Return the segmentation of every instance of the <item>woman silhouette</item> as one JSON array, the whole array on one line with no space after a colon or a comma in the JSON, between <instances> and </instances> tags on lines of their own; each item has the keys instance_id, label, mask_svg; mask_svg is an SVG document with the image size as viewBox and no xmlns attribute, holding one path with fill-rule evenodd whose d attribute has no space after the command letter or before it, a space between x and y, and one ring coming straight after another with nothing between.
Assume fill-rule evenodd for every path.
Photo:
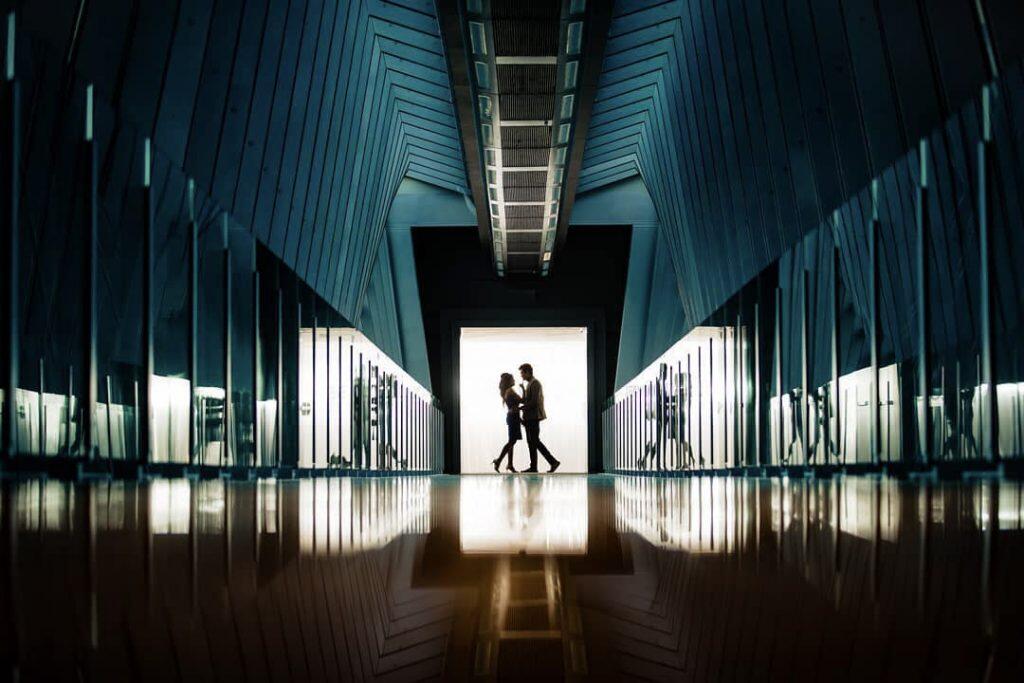
<instances>
[{"instance_id":1,"label":"woman silhouette","mask_svg":"<svg viewBox=\"0 0 1024 683\"><path fill-rule=\"evenodd\" d=\"M506 421L508 432L508 441L503 447L498 457L492 461L495 471L500 473L500 465L503 459L508 456L507 468L508 472L516 472L513 466L513 452L516 441L522 440L521 422L519 412L519 405L523 401L514 388L515 382L513 376L509 373L502 373L499 382L499 391L503 404L507 407Z\"/></svg>"}]
</instances>

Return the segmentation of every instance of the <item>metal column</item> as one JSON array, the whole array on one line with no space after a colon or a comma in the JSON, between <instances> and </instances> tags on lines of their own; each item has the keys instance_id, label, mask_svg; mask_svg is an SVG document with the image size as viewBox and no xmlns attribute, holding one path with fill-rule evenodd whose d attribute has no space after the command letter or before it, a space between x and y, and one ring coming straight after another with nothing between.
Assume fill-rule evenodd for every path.
<instances>
[{"instance_id":1,"label":"metal column","mask_svg":"<svg viewBox=\"0 0 1024 683\"><path fill-rule=\"evenodd\" d=\"M331 345L331 335L332 329L329 323L326 329L325 354L325 370L324 374L325 382L325 403L324 408L325 430L325 467L330 468L331 450L331 421L330 398L330 389L331 365L330 361Z\"/></svg>"},{"instance_id":2,"label":"metal column","mask_svg":"<svg viewBox=\"0 0 1024 683\"><path fill-rule=\"evenodd\" d=\"M295 363L295 412L293 416L296 438L294 444L294 467L300 466L301 454L299 450L301 423L301 342L302 308L298 286L296 282L294 293L295 295L296 325L293 331L295 344L295 355L293 359Z\"/></svg>"},{"instance_id":3,"label":"metal column","mask_svg":"<svg viewBox=\"0 0 1024 683\"><path fill-rule=\"evenodd\" d=\"M359 371L357 383L358 397L358 404L359 408L358 413L355 417L356 425L355 430L358 435L357 467L362 470L364 466L365 444L364 424L366 415L368 400L363 382L363 355L360 351L359 356Z\"/></svg>"},{"instance_id":4,"label":"metal column","mask_svg":"<svg viewBox=\"0 0 1024 683\"><path fill-rule=\"evenodd\" d=\"M868 334L870 349L871 377L872 375L870 400L871 404L871 456L873 464L879 465L881 456L880 376L879 368L880 356L880 320L880 290L879 286L880 264L880 225L878 205L878 180L872 180L871 188L872 206L872 216L869 228L869 240L870 262L869 282L870 312L868 324Z\"/></svg>"},{"instance_id":5,"label":"metal column","mask_svg":"<svg viewBox=\"0 0 1024 683\"><path fill-rule=\"evenodd\" d=\"M930 239L930 219L928 209L928 139L921 139L919 147L920 173L916 201L916 247L915 252L917 280L917 339L918 343L917 390L921 400L921 406L918 410L918 454L922 464L929 465L931 460L931 439L930 388L931 356L929 339L930 335L929 259L927 250Z\"/></svg>"},{"instance_id":6,"label":"metal column","mask_svg":"<svg viewBox=\"0 0 1024 683\"><path fill-rule=\"evenodd\" d=\"M311 365L312 369L311 376L311 430L310 434L311 452L311 467L315 469L317 464L317 359L317 349L318 321L316 313L316 303L314 298L313 305L313 321L311 335L311 350L312 360ZM301 357L301 321L300 323L300 359ZM301 404L300 406L300 417L301 415ZM301 376L301 366L299 370Z\"/></svg>"},{"instance_id":7,"label":"metal column","mask_svg":"<svg viewBox=\"0 0 1024 683\"><path fill-rule=\"evenodd\" d=\"M19 328L19 261L20 135L20 85L15 76L15 15L13 11L7 15L7 47L5 61L5 77L0 94L0 121L4 121L0 141L0 200L3 204L3 247L0 251L3 268L6 273L0 318L5 320L2 345L4 356L0 369L3 374L0 385L4 393L3 418L0 427L0 458L8 459L17 455L16 396L19 380L20 343ZM86 141L90 159L94 159L91 142L91 113L87 108ZM94 184L95 173L91 173L89 179ZM91 85L89 91L91 103Z\"/></svg>"},{"instance_id":8,"label":"metal column","mask_svg":"<svg viewBox=\"0 0 1024 683\"><path fill-rule=\"evenodd\" d=\"M834 434L830 433L829 440L826 444L825 462L828 462L829 451L833 438L836 445L836 459L845 462L845 455L842 434L840 386L840 336L841 332L840 321L840 260L838 244L834 244L832 255L830 308L832 325L831 342L831 393L835 396L833 401L835 416L834 422L835 428Z\"/></svg>"},{"instance_id":9,"label":"metal column","mask_svg":"<svg viewBox=\"0 0 1024 683\"><path fill-rule=\"evenodd\" d=\"M93 138L93 87L90 83L86 90L85 156L86 160L86 237L87 243L85 253L85 345L86 367L85 400L82 423L85 457L91 461L95 456L96 409L98 402L98 353L97 349L98 327L98 244L97 155L96 144Z\"/></svg>"},{"instance_id":10,"label":"metal column","mask_svg":"<svg viewBox=\"0 0 1024 683\"><path fill-rule=\"evenodd\" d=\"M344 340L340 332L338 335L338 467L342 467L345 464L341 449L341 445L344 437L343 431L345 423L341 420L344 413L345 360L344 351Z\"/></svg>"},{"instance_id":11,"label":"metal column","mask_svg":"<svg viewBox=\"0 0 1024 683\"><path fill-rule=\"evenodd\" d=\"M783 415L782 394L783 375L782 368L783 356L781 348L782 340L782 301L781 288L775 287L775 323L774 330L775 342L774 346L775 364L776 394L777 401L775 442L777 446L777 461L780 465L783 461L784 440L783 435Z\"/></svg>"},{"instance_id":12,"label":"metal column","mask_svg":"<svg viewBox=\"0 0 1024 683\"><path fill-rule=\"evenodd\" d=\"M722 350L721 354L723 367L722 376L723 385L722 389L723 417L722 422L723 468L729 466L729 434L730 430L729 421L729 405L728 394L729 372L727 335L725 321L725 315L723 310L722 323L720 330L722 345Z\"/></svg>"},{"instance_id":13,"label":"metal column","mask_svg":"<svg viewBox=\"0 0 1024 683\"><path fill-rule=\"evenodd\" d=\"M232 281L232 263L230 247L229 222L228 214L224 212L222 220L223 254L223 285L224 291L223 346L224 386L225 392L223 408L223 445L221 459L221 465L232 465L232 441L231 437L233 430L232 422L233 362L232 321L233 310Z\"/></svg>"},{"instance_id":14,"label":"metal column","mask_svg":"<svg viewBox=\"0 0 1024 683\"><path fill-rule=\"evenodd\" d=\"M276 467L281 467L283 463L283 406L284 398L283 383L284 379L283 362L283 292L281 288L279 278L277 294L276 329L276 388L275 425L275 451Z\"/></svg>"},{"instance_id":15,"label":"metal column","mask_svg":"<svg viewBox=\"0 0 1024 683\"><path fill-rule=\"evenodd\" d=\"M743 364L741 354L740 334L742 329L740 315L737 313L735 325L733 329L733 441L733 466L738 467L745 463L744 444L742 437L742 412Z\"/></svg>"},{"instance_id":16,"label":"metal column","mask_svg":"<svg viewBox=\"0 0 1024 683\"><path fill-rule=\"evenodd\" d=\"M143 191L142 289L142 384L138 419L139 447L138 458L142 464L148 464L152 460L153 442L153 406L154 344L155 322L154 299L154 204L152 182L152 141L147 137L144 148ZM168 459L173 458L173 453L168 453Z\"/></svg>"},{"instance_id":17,"label":"metal column","mask_svg":"<svg viewBox=\"0 0 1024 683\"><path fill-rule=\"evenodd\" d=\"M699 468L704 469L703 441L702 398L702 371L703 367L702 358L702 349L698 344L697 353L697 428L698 452Z\"/></svg>"},{"instance_id":18,"label":"metal column","mask_svg":"<svg viewBox=\"0 0 1024 683\"><path fill-rule=\"evenodd\" d=\"M188 462L193 465L198 445L197 412L196 391L198 384L198 336L199 332L198 311L198 295L199 249L198 224L195 213L195 185L193 180L189 178L187 194L189 218L188 275L189 319L188 361L190 385L189 402L189 445Z\"/></svg>"},{"instance_id":19,"label":"metal column","mask_svg":"<svg viewBox=\"0 0 1024 683\"><path fill-rule=\"evenodd\" d=\"M802 291L801 302L802 306L801 325L801 378L802 398L799 406L792 406L791 410L800 410L802 430L800 436L805 465L809 464L814 458L814 454L810 453L808 435L810 431L809 416L809 406L811 398L810 389L809 347L810 287L810 275L808 270L804 269L802 273Z\"/></svg>"},{"instance_id":20,"label":"metal column","mask_svg":"<svg viewBox=\"0 0 1024 683\"><path fill-rule=\"evenodd\" d=\"M759 303L754 302L753 355L753 381L754 395L753 400L754 404L755 430L755 456L757 465L764 465L762 429L762 404L760 328L760 318Z\"/></svg>"},{"instance_id":21,"label":"metal column","mask_svg":"<svg viewBox=\"0 0 1024 683\"><path fill-rule=\"evenodd\" d=\"M252 379L252 424L253 430L251 466L255 467L261 465L261 437L259 416L261 367L260 318L261 311L260 298L261 289L260 284L260 276L257 265L257 247L254 240L253 244L252 269L252 280L253 284L252 301L253 310L252 329L253 374Z\"/></svg>"},{"instance_id":22,"label":"metal column","mask_svg":"<svg viewBox=\"0 0 1024 683\"><path fill-rule=\"evenodd\" d=\"M37 450L37 455L41 457L46 455L45 448L45 360L40 356L38 365L39 379L39 390L37 400L38 441ZM108 414L108 425L109 423L109 412Z\"/></svg>"},{"instance_id":23,"label":"metal column","mask_svg":"<svg viewBox=\"0 0 1024 683\"><path fill-rule=\"evenodd\" d=\"M715 436L715 416L716 412L715 407L715 395L714 384L715 380L714 365L714 353L713 355L714 341L712 337L708 342L708 382L709 386L708 390L709 400L709 448L711 469L715 469L716 463Z\"/></svg>"},{"instance_id":24,"label":"metal column","mask_svg":"<svg viewBox=\"0 0 1024 683\"><path fill-rule=\"evenodd\" d=\"M999 446L997 376L993 345L995 329L992 312L995 306L992 276L991 226L992 210L992 149L991 108L992 86L984 85L982 92L982 137L977 146L978 183L979 275L980 319L980 348L981 382L985 390L980 397L982 402L980 420L982 428L981 446L984 450L987 436L989 444L986 454L988 462L998 462L1000 457Z\"/></svg>"}]
</instances>

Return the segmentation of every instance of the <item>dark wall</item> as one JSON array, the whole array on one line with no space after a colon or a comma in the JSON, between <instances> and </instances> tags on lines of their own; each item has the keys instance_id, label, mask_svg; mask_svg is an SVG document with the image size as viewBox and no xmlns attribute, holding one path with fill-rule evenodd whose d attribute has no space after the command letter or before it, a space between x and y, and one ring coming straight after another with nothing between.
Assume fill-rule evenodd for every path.
<instances>
[{"instance_id":1,"label":"dark wall","mask_svg":"<svg viewBox=\"0 0 1024 683\"><path fill-rule=\"evenodd\" d=\"M571 227L557 264L546 279L497 279L487 254L482 251L475 228L414 228L413 238L432 384L447 416L447 471L458 471L457 435L458 431L457 388L457 329L461 323L494 326L540 326L573 325L588 326L591 351L590 383L592 471L599 465L598 410L613 387L630 245L630 229L625 227Z\"/></svg>"}]
</instances>

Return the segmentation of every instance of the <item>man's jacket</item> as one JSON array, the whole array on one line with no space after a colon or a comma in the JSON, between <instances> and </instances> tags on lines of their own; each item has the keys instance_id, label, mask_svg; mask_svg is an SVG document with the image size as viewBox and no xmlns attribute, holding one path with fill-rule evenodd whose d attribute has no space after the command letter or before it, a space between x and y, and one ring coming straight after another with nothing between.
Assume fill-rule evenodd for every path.
<instances>
[{"instance_id":1,"label":"man's jacket","mask_svg":"<svg viewBox=\"0 0 1024 683\"><path fill-rule=\"evenodd\" d=\"M522 406L522 419L525 421L531 420L540 421L546 419L546 413L544 407L544 401L543 388L540 382L535 378L527 384L524 392L524 396Z\"/></svg>"}]
</instances>

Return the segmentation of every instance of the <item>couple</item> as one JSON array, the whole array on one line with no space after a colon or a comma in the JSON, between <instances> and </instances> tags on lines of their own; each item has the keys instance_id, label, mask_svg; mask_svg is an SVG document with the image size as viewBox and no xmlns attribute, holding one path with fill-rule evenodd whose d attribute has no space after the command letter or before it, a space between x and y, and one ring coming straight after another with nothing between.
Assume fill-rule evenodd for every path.
<instances>
[{"instance_id":1,"label":"couple","mask_svg":"<svg viewBox=\"0 0 1024 683\"><path fill-rule=\"evenodd\" d=\"M534 377L532 365L525 363L519 367L520 374L524 382L522 397L515 390L513 376L509 373L502 373L499 383L499 391L503 402L507 409L506 421L508 429L508 440L497 459L493 461L495 471L500 473L500 465L503 459L508 456L507 468L508 472L516 472L513 466L513 451L516 441L522 439L521 423L525 428L530 457L530 467L522 472L537 472L537 455L538 449L550 466L549 473L555 472L561 463L553 457L539 437L539 421L546 419L542 384Z\"/></svg>"}]
</instances>

